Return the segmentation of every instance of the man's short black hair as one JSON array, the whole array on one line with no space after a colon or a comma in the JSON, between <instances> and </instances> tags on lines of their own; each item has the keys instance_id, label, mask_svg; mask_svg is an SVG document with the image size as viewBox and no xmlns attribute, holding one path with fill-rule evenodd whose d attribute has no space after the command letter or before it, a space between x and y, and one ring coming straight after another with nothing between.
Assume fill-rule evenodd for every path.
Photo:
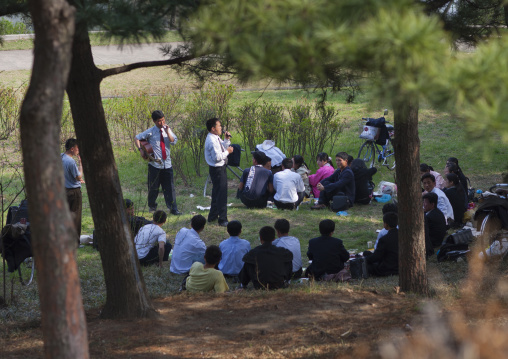
<instances>
[{"instance_id":1,"label":"man's short black hair","mask_svg":"<svg viewBox=\"0 0 508 359\"><path fill-rule=\"evenodd\" d=\"M438 199L438 195L432 192L431 192L424 194L422 198L425 199L427 199L432 205L432 203L436 205L437 207Z\"/></svg>"},{"instance_id":2,"label":"man's short black hair","mask_svg":"<svg viewBox=\"0 0 508 359\"><path fill-rule=\"evenodd\" d=\"M263 166L268 162L269 158L269 157L265 156L267 155L261 151L256 151L252 152L253 157L256 161L258 164Z\"/></svg>"},{"instance_id":3,"label":"man's short black hair","mask_svg":"<svg viewBox=\"0 0 508 359\"><path fill-rule=\"evenodd\" d=\"M286 169L291 169L293 166L293 162L291 158L284 158L282 162L282 166Z\"/></svg>"},{"instance_id":4,"label":"man's short black hair","mask_svg":"<svg viewBox=\"0 0 508 359\"><path fill-rule=\"evenodd\" d=\"M151 117L152 115L152 119L154 122L160 119L165 117L163 112L159 110L155 110L157 111L153 111Z\"/></svg>"},{"instance_id":5,"label":"man's short black hair","mask_svg":"<svg viewBox=\"0 0 508 359\"><path fill-rule=\"evenodd\" d=\"M420 172L429 172L431 170L429 166L425 163L421 163L420 166Z\"/></svg>"},{"instance_id":6,"label":"man's short black hair","mask_svg":"<svg viewBox=\"0 0 508 359\"><path fill-rule=\"evenodd\" d=\"M391 212L398 213L398 209L397 204L393 203L387 203L382 207L382 211L383 215L389 212Z\"/></svg>"},{"instance_id":7,"label":"man's short black hair","mask_svg":"<svg viewBox=\"0 0 508 359\"><path fill-rule=\"evenodd\" d=\"M392 212L388 212L383 215L383 222L387 224L390 228L396 228L398 224L398 217L397 213Z\"/></svg>"},{"instance_id":8,"label":"man's short black hair","mask_svg":"<svg viewBox=\"0 0 508 359\"><path fill-rule=\"evenodd\" d=\"M167 218L167 214L164 211L160 210L156 210L153 215L153 219L154 223L165 223Z\"/></svg>"},{"instance_id":9,"label":"man's short black hair","mask_svg":"<svg viewBox=\"0 0 508 359\"><path fill-rule=\"evenodd\" d=\"M275 238L275 235L276 233L274 228L269 226L265 226L260 229L259 234L260 240L264 242L273 242Z\"/></svg>"},{"instance_id":10,"label":"man's short black hair","mask_svg":"<svg viewBox=\"0 0 508 359\"><path fill-rule=\"evenodd\" d=\"M338 157L342 159L343 160L348 161L349 155L345 152L338 152L336 155L336 157Z\"/></svg>"},{"instance_id":11,"label":"man's short black hair","mask_svg":"<svg viewBox=\"0 0 508 359\"><path fill-rule=\"evenodd\" d=\"M221 260L222 256L222 252L218 246L214 245L209 245L211 246L208 246L205 252L204 256L206 263L210 265L214 265L218 264Z\"/></svg>"},{"instance_id":12,"label":"man's short black hair","mask_svg":"<svg viewBox=\"0 0 508 359\"><path fill-rule=\"evenodd\" d=\"M274 228L281 233L286 234L284 233L289 233L290 228L290 224L288 220L286 219L277 219L274 225Z\"/></svg>"},{"instance_id":13,"label":"man's short black hair","mask_svg":"<svg viewBox=\"0 0 508 359\"><path fill-rule=\"evenodd\" d=\"M217 122L221 122L220 121L219 119L214 117L215 118L211 118L206 121L206 126L209 133L214 127L215 127Z\"/></svg>"},{"instance_id":14,"label":"man's short black hair","mask_svg":"<svg viewBox=\"0 0 508 359\"><path fill-rule=\"evenodd\" d=\"M66 140L65 145L65 150L67 151L71 149L72 148L77 145L77 140L74 138L70 138Z\"/></svg>"},{"instance_id":15,"label":"man's short black hair","mask_svg":"<svg viewBox=\"0 0 508 359\"><path fill-rule=\"evenodd\" d=\"M335 223L333 220L329 219L324 219L326 220L322 220L319 224L319 230L322 236L330 236L335 229Z\"/></svg>"},{"instance_id":16,"label":"man's short black hair","mask_svg":"<svg viewBox=\"0 0 508 359\"><path fill-rule=\"evenodd\" d=\"M124 199L124 207L127 209L132 208L134 205L133 201L129 199Z\"/></svg>"},{"instance_id":17,"label":"man's short black hair","mask_svg":"<svg viewBox=\"0 0 508 359\"><path fill-rule=\"evenodd\" d=\"M230 236L237 236L241 233L242 227L242 226L241 222L237 220L233 220L233 221L228 222L227 227L227 231Z\"/></svg>"},{"instance_id":18,"label":"man's short black hair","mask_svg":"<svg viewBox=\"0 0 508 359\"><path fill-rule=\"evenodd\" d=\"M199 231L204 228L206 223L206 219L204 216L200 215L195 215L191 220L191 226L195 231Z\"/></svg>"},{"instance_id":19,"label":"man's short black hair","mask_svg":"<svg viewBox=\"0 0 508 359\"><path fill-rule=\"evenodd\" d=\"M430 178L434 184L436 182L435 177L435 176L429 173L424 173L426 174L422 175L421 180L423 183L424 179Z\"/></svg>"}]
</instances>

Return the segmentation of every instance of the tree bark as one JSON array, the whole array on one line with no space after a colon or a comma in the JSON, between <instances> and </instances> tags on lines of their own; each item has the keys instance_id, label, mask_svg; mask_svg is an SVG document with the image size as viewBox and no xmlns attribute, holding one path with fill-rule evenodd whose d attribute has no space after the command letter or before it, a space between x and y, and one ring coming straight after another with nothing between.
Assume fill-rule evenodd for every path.
<instances>
[{"instance_id":1,"label":"tree bark","mask_svg":"<svg viewBox=\"0 0 508 359\"><path fill-rule=\"evenodd\" d=\"M60 123L62 112L62 103L71 61L71 44L74 31L74 10L65 0L32 0L29 4L35 31L34 60L31 82L21 108L20 127L27 195L29 200L29 205L33 252L37 269L37 279L39 290L45 358L89 358L86 322L82 301L76 258L76 232L67 203L62 172L62 162L55 144L59 143Z\"/></svg>"},{"instance_id":2,"label":"tree bark","mask_svg":"<svg viewBox=\"0 0 508 359\"><path fill-rule=\"evenodd\" d=\"M96 234L99 239L99 246L107 293L106 302L101 314L102 318L137 318L157 315L149 299L135 249L124 207L123 196L106 121L100 92L101 72L94 64L86 24L78 24L72 50L73 56L67 89L78 143L82 159L85 178Z\"/></svg>"},{"instance_id":3,"label":"tree bark","mask_svg":"<svg viewBox=\"0 0 508 359\"><path fill-rule=\"evenodd\" d=\"M424 228L419 166L420 158L419 154L420 144L418 133L418 100L404 98L393 101L395 133L394 147L396 162L396 173L398 193L399 239L399 284L402 290L426 295L428 291L428 285L426 271Z\"/></svg>"}]
</instances>

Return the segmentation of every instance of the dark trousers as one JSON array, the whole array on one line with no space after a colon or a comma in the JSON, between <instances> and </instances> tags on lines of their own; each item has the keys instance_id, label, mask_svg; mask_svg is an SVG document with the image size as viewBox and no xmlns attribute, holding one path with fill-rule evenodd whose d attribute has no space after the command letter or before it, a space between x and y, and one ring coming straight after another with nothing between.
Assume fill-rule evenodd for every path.
<instances>
[{"instance_id":1,"label":"dark trousers","mask_svg":"<svg viewBox=\"0 0 508 359\"><path fill-rule=\"evenodd\" d=\"M66 188L66 194L69 207L71 213L73 217L74 224L78 235L77 239L78 247L80 244L81 227L82 215L82 195L81 188Z\"/></svg>"},{"instance_id":2,"label":"dark trousers","mask_svg":"<svg viewBox=\"0 0 508 359\"><path fill-rule=\"evenodd\" d=\"M139 259L140 264L145 266L154 264L158 263L159 257L158 250L159 252L159 246L157 242L157 245L151 248L147 255L143 258ZM166 242L164 248L164 252L163 261L168 261L170 250L171 252L172 246L170 243Z\"/></svg>"},{"instance_id":3,"label":"dark trousers","mask_svg":"<svg viewBox=\"0 0 508 359\"><path fill-rule=\"evenodd\" d=\"M213 187L212 190L211 208L208 217L208 221L213 221L218 218L219 222L220 223L228 221L227 216L227 178L226 165L219 167L215 167L209 166L209 172Z\"/></svg>"},{"instance_id":4,"label":"dark trousers","mask_svg":"<svg viewBox=\"0 0 508 359\"><path fill-rule=\"evenodd\" d=\"M341 191L338 188L337 190L329 192L324 191L324 190L320 192L320 194L318 202L319 204L323 204L329 207L330 201L332 201L334 196L336 196L340 195L345 196L345 194Z\"/></svg>"},{"instance_id":5,"label":"dark trousers","mask_svg":"<svg viewBox=\"0 0 508 359\"><path fill-rule=\"evenodd\" d=\"M306 192L299 192L298 195L298 200L294 203L287 203L278 201L274 199L274 204L276 205L277 209L285 209L292 210L296 209L303 200L305 193Z\"/></svg>"},{"instance_id":6,"label":"dark trousers","mask_svg":"<svg viewBox=\"0 0 508 359\"><path fill-rule=\"evenodd\" d=\"M159 191L159 187L163 186L162 187L164 197L166 206L169 210L177 210L176 195L174 185L173 168L159 169L149 164L148 167L148 206L151 208L157 208L156 200L158 196Z\"/></svg>"},{"instance_id":7,"label":"dark trousers","mask_svg":"<svg viewBox=\"0 0 508 359\"><path fill-rule=\"evenodd\" d=\"M247 198L244 194L240 194L240 199L241 201L246 207L251 208L266 208L267 204L268 196L268 194L259 198L253 199Z\"/></svg>"}]
</instances>

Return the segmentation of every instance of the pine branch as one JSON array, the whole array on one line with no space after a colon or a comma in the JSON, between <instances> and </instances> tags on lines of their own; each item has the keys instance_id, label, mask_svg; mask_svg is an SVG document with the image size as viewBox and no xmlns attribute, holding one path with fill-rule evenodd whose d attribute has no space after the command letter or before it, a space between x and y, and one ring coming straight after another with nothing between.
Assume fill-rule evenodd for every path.
<instances>
[{"instance_id":1,"label":"pine branch","mask_svg":"<svg viewBox=\"0 0 508 359\"><path fill-rule=\"evenodd\" d=\"M180 65L187 61L194 59L195 57L191 55L187 55L189 56L184 56L167 60L142 62L134 63L114 68L107 69L105 70L101 70L101 78L103 79L107 77L127 72L137 69L142 68L154 67L159 66L165 66L178 64Z\"/></svg>"}]
</instances>

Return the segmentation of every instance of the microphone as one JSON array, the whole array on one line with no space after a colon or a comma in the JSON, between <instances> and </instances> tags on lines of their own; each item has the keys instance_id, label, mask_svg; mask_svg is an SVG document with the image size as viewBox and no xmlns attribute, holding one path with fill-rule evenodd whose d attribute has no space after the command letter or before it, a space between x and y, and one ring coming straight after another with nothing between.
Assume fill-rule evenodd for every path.
<instances>
[{"instance_id":1,"label":"microphone","mask_svg":"<svg viewBox=\"0 0 508 359\"><path fill-rule=\"evenodd\" d=\"M223 128L222 130L222 134L225 135L226 133L226 132ZM232 138L232 136L233 135L229 134L229 137Z\"/></svg>"}]
</instances>

